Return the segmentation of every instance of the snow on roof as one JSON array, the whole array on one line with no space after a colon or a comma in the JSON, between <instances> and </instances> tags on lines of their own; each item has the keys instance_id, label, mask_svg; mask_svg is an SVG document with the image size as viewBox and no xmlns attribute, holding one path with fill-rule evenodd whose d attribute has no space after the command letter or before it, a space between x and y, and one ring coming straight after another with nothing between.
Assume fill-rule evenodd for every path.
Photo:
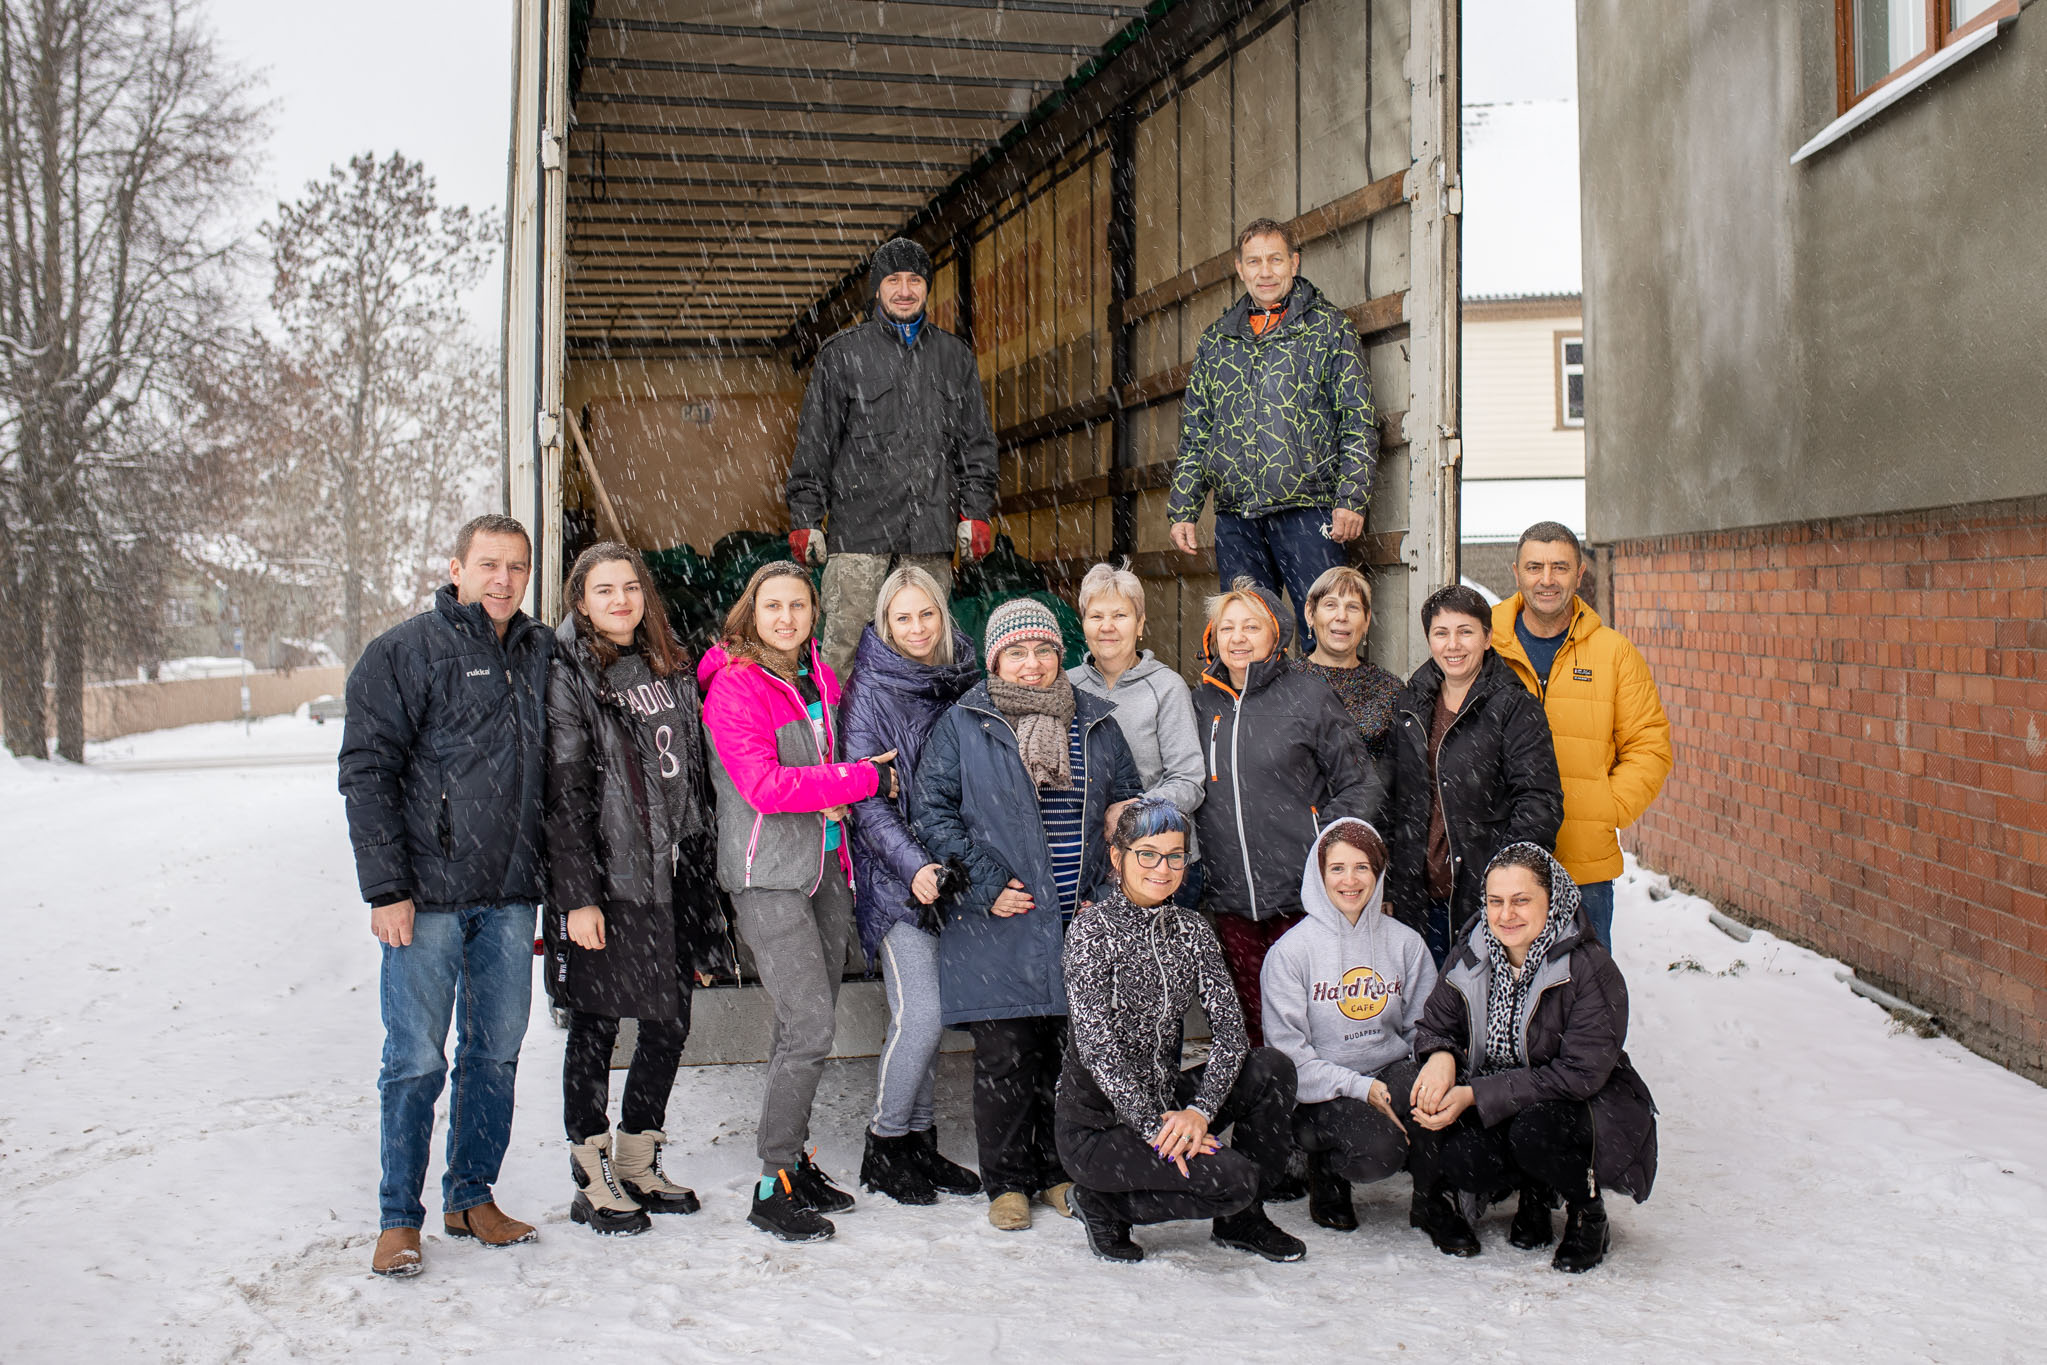
<instances>
[{"instance_id":1,"label":"snow on roof","mask_svg":"<svg viewBox=\"0 0 2047 1365\"><path fill-rule=\"evenodd\" d=\"M1578 119L1575 99L1466 105L1463 110L1463 175L1462 292L1465 299L1576 295L1582 290L1578 166Z\"/></svg>"}]
</instances>

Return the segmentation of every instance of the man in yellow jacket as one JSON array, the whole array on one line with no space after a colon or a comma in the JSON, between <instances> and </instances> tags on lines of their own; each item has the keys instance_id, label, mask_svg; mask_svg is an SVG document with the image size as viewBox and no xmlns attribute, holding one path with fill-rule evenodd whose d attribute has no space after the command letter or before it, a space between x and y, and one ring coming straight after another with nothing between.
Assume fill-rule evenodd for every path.
<instances>
[{"instance_id":1,"label":"man in yellow jacket","mask_svg":"<svg viewBox=\"0 0 2047 1365\"><path fill-rule=\"evenodd\" d=\"M1638 820L1657 795L1674 764L1669 725L1646 660L1622 634L1608 626L1576 593L1583 571L1583 551L1575 534L1561 523L1541 521L1522 533L1515 556L1516 595L1494 607L1492 646L1547 710L1563 787L1564 814L1554 853L1581 888L1583 909L1602 944L1612 947L1613 881L1624 867L1616 831Z\"/></svg>"}]
</instances>

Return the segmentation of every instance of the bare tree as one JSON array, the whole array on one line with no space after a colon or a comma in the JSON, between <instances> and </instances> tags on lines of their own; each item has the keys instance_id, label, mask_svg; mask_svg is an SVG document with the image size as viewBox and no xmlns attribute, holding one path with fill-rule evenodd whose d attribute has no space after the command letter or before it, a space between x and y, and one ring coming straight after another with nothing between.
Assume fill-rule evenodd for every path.
<instances>
[{"instance_id":1,"label":"bare tree","mask_svg":"<svg viewBox=\"0 0 2047 1365\"><path fill-rule=\"evenodd\" d=\"M497 231L465 207L441 205L422 165L396 153L384 160L362 154L310 186L298 203L281 205L276 222L263 229L274 256L272 303L285 332L280 366L305 380L296 405L326 428L299 456L324 495L310 505L325 527L308 538L339 561L344 661L352 665L373 629L419 604L422 569L489 466L493 362L464 336L461 294L481 279L494 255Z\"/></svg>"},{"instance_id":2,"label":"bare tree","mask_svg":"<svg viewBox=\"0 0 2047 1365\"><path fill-rule=\"evenodd\" d=\"M0 701L8 747L17 754L45 753L44 661L53 661L59 755L83 760L83 671L107 619L91 606L112 600L131 612L151 610L134 596L156 558L147 548L177 475L176 457L161 458L164 415L150 408L222 312L227 222L259 124L245 84L225 68L182 0L0 0Z\"/></svg>"}]
</instances>

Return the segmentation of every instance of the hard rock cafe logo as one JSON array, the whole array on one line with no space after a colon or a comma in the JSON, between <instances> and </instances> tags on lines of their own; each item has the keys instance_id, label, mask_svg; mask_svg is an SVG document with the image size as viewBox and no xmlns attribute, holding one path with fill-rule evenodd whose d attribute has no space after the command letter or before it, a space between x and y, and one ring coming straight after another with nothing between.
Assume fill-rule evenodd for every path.
<instances>
[{"instance_id":1,"label":"hard rock cafe logo","mask_svg":"<svg viewBox=\"0 0 2047 1365\"><path fill-rule=\"evenodd\" d=\"M1397 988L1397 984L1381 977L1372 967L1354 967L1345 973L1340 983L1316 982L1311 996L1315 1002L1334 1002L1345 1017L1360 1021L1372 1019L1384 1009L1388 998Z\"/></svg>"}]
</instances>

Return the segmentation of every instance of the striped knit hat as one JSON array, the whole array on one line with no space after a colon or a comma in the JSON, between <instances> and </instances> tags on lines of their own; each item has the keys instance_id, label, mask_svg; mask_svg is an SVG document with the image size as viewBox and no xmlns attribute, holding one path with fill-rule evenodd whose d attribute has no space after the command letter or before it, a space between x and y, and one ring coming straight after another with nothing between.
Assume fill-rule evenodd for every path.
<instances>
[{"instance_id":1,"label":"striped knit hat","mask_svg":"<svg viewBox=\"0 0 2047 1365\"><path fill-rule=\"evenodd\" d=\"M1017 598L999 605L989 616L984 633L984 663L990 673L994 673L996 657L1006 645L1025 641L1042 640L1063 649L1063 638L1058 621L1050 607L1032 598Z\"/></svg>"}]
</instances>

